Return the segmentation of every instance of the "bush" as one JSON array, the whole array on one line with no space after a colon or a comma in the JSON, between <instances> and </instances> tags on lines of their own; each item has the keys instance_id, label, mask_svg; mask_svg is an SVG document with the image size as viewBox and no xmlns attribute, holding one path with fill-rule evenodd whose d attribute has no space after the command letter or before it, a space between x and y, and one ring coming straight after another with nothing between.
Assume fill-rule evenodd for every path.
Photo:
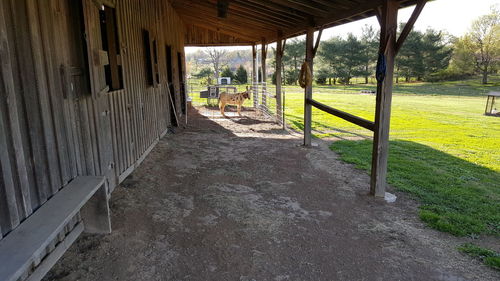
<instances>
[{"instance_id":1,"label":"bush","mask_svg":"<svg viewBox=\"0 0 500 281\"><path fill-rule=\"evenodd\" d=\"M233 72L231 71L229 67L226 67L222 72L220 75L220 77L228 77L232 79L230 80L234 80L235 76Z\"/></svg>"},{"instance_id":2,"label":"bush","mask_svg":"<svg viewBox=\"0 0 500 281\"><path fill-rule=\"evenodd\" d=\"M328 77L329 79L329 74L327 70L325 69L319 69L315 75L315 80L317 84L321 85L325 85L327 81Z\"/></svg>"},{"instance_id":3,"label":"bush","mask_svg":"<svg viewBox=\"0 0 500 281\"><path fill-rule=\"evenodd\" d=\"M236 71L235 77L234 77L236 81L237 82L241 84L246 84L248 81L248 74L245 68L241 65L240 65L238 69Z\"/></svg>"},{"instance_id":4,"label":"bush","mask_svg":"<svg viewBox=\"0 0 500 281\"><path fill-rule=\"evenodd\" d=\"M287 72L286 70L285 80L286 84L290 85L295 84L297 83L298 79L299 71L297 70L288 70Z\"/></svg>"},{"instance_id":5,"label":"bush","mask_svg":"<svg viewBox=\"0 0 500 281\"><path fill-rule=\"evenodd\" d=\"M472 74L459 72L453 69L448 68L431 74L427 76L424 80L430 82L452 81L464 80L469 78L473 75Z\"/></svg>"}]
</instances>

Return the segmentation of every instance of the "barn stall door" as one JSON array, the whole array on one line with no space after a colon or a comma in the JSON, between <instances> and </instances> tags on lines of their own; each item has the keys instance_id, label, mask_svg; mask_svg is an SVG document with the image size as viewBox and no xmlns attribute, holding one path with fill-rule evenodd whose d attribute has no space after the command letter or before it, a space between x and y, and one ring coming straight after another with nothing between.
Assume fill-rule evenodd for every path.
<instances>
[{"instance_id":1,"label":"barn stall door","mask_svg":"<svg viewBox=\"0 0 500 281\"><path fill-rule=\"evenodd\" d=\"M110 70L110 65L119 63L113 58L117 58L111 49L115 47L105 40L108 33L117 30L109 30L115 28L114 22L114 9L94 0L82 0L83 5L85 34L90 80L91 98L93 101L93 111L95 123L95 127L98 149L97 161L100 167L100 174L106 176L109 182L110 187L114 187L116 183L115 165L113 162L113 147L111 129L111 117L109 95L110 89L119 89L121 81L110 79L111 76L117 77L116 73ZM116 81L111 84L110 81Z\"/></svg>"}]
</instances>

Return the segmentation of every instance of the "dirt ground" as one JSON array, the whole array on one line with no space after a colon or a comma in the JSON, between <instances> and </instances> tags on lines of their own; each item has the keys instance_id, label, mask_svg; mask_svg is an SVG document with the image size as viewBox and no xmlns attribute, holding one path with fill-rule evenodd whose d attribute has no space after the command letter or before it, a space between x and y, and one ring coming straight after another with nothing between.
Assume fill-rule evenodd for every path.
<instances>
[{"instance_id":1,"label":"dirt ground","mask_svg":"<svg viewBox=\"0 0 500 281\"><path fill-rule=\"evenodd\" d=\"M244 118L238 118L232 112L230 118L223 118L212 110L191 111L189 126L164 137L139 168L114 191L111 201L113 233L105 236L83 235L70 249L47 276L46 280L248 280L500 280L500 273L486 267L479 262L459 253L456 248L463 240L428 228L418 220L416 203L399 192L395 204L368 196L369 176L338 159L337 155L329 150L326 143L316 140L319 146L311 148L302 148L300 136L282 131L278 125L252 111L244 111Z\"/></svg>"}]
</instances>

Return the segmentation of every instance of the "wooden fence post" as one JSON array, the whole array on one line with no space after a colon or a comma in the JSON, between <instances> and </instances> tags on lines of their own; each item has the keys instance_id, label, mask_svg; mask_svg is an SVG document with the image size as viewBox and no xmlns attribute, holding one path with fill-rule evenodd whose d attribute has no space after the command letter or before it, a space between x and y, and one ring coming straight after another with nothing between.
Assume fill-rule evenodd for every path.
<instances>
[{"instance_id":1,"label":"wooden fence post","mask_svg":"<svg viewBox=\"0 0 500 281\"><path fill-rule=\"evenodd\" d=\"M284 122L283 118L282 109L282 83L281 85L282 79L281 75L282 63L282 54L283 50L282 39L283 35L281 31L279 31L278 34L277 45L275 57L275 66L276 88L276 112L278 119L282 122Z\"/></svg>"},{"instance_id":2,"label":"wooden fence post","mask_svg":"<svg viewBox=\"0 0 500 281\"><path fill-rule=\"evenodd\" d=\"M252 58L253 56L252 63L252 88L253 100L254 108L257 108L258 104L258 92L256 89L258 81L258 77L257 60L257 53L256 46L254 43L252 46Z\"/></svg>"},{"instance_id":3,"label":"wooden fence post","mask_svg":"<svg viewBox=\"0 0 500 281\"><path fill-rule=\"evenodd\" d=\"M387 168L389 139L390 118L392 95L395 51L397 23L398 2L394 0L389 0L384 2L380 19L381 30L380 37L380 48L379 53L385 55L386 63L386 72L384 80L377 83L377 90L376 105L372 159L370 194L379 197L384 197L385 195Z\"/></svg>"},{"instance_id":4,"label":"wooden fence post","mask_svg":"<svg viewBox=\"0 0 500 281\"><path fill-rule=\"evenodd\" d=\"M266 39L262 37L261 54L261 65L262 93L262 104L265 108L267 105L267 99L266 92L267 94L266 79L266 66L267 50Z\"/></svg>"},{"instance_id":5,"label":"wooden fence post","mask_svg":"<svg viewBox=\"0 0 500 281\"><path fill-rule=\"evenodd\" d=\"M304 146L311 146L311 132L312 110L312 106L306 101L312 98L312 83L311 85L307 85L304 91L305 92L304 105ZM313 66L314 48L313 44L314 36L314 27L308 27L306 37L306 61L309 66L312 74L313 70Z\"/></svg>"}]
</instances>

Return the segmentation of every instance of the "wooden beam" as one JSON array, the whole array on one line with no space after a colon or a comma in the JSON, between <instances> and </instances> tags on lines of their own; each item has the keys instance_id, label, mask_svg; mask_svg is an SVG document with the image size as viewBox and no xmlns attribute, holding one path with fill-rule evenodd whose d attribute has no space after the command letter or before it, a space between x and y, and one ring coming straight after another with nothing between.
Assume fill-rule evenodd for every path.
<instances>
[{"instance_id":1,"label":"wooden beam","mask_svg":"<svg viewBox=\"0 0 500 281\"><path fill-rule=\"evenodd\" d=\"M308 14L301 11L294 10L271 2L272 1L264 0L248 0L248 2L260 5L268 9L278 12L290 15L302 19L302 20L307 18Z\"/></svg>"},{"instance_id":2,"label":"wooden beam","mask_svg":"<svg viewBox=\"0 0 500 281\"><path fill-rule=\"evenodd\" d=\"M297 0L287 0L285 1L289 3L288 5L292 4L295 6L295 4L299 6L296 6L297 7L307 8L308 10L313 11L317 13L321 14L326 12L326 7L318 5L317 3L312 3L311 1Z\"/></svg>"},{"instance_id":3,"label":"wooden beam","mask_svg":"<svg viewBox=\"0 0 500 281\"><path fill-rule=\"evenodd\" d=\"M312 83L311 85L307 85L304 91L304 97L305 95L304 102L304 146L311 147L311 140L312 110L312 105L306 102L308 99L312 99ZM313 60L314 54L313 56L314 48L313 44L314 36L314 27L308 27L306 35L306 56L305 60L309 67L312 74L313 72Z\"/></svg>"},{"instance_id":4,"label":"wooden beam","mask_svg":"<svg viewBox=\"0 0 500 281\"><path fill-rule=\"evenodd\" d=\"M274 34L279 26L271 23L260 22L253 19L250 19L235 15L236 14L228 14L226 19L221 19L214 16L211 10L201 7L197 5L184 5L175 9L183 19L186 17L196 18L198 19L217 26L222 26L227 28L231 28L239 31L244 34L247 33L256 33L265 34L270 33ZM253 27L249 31L248 27ZM197 12L193 12L194 9ZM185 21L188 23L191 21Z\"/></svg>"},{"instance_id":5,"label":"wooden beam","mask_svg":"<svg viewBox=\"0 0 500 281\"><path fill-rule=\"evenodd\" d=\"M239 6L244 7L254 12L270 18L276 18L295 24L300 23L303 18L298 16L269 9L265 7L258 3L251 2L246 0L234 0L234 3L238 5Z\"/></svg>"},{"instance_id":6,"label":"wooden beam","mask_svg":"<svg viewBox=\"0 0 500 281\"><path fill-rule=\"evenodd\" d=\"M287 38L284 39L282 44L283 44L281 52L281 56L283 56L286 46Z\"/></svg>"},{"instance_id":7,"label":"wooden beam","mask_svg":"<svg viewBox=\"0 0 500 281\"><path fill-rule=\"evenodd\" d=\"M401 32L401 33L396 43L395 50L396 55L399 51L402 45L409 34L425 5L427 1L428 0L419 0L412 13L408 21Z\"/></svg>"},{"instance_id":8,"label":"wooden beam","mask_svg":"<svg viewBox=\"0 0 500 281\"><path fill-rule=\"evenodd\" d=\"M266 39L262 37L261 57L261 69L262 77L261 75L262 81L262 98L261 98L263 106L267 106L267 98L266 91L267 93L266 82L266 68L267 50Z\"/></svg>"},{"instance_id":9,"label":"wooden beam","mask_svg":"<svg viewBox=\"0 0 500 281\"><path fill-rule=\"evenodd\" d=\"M331 107L319 102L314 100L315 99L307 99L306 102L319 109L323 111L343 119L349 122L369 130L373 131L374 129L374 122L365 119L337 109Z\"/></svg>"},{"instance_id":10,"label":"wooden beam","mask_svg":"<svg viewBox=\"0 0 500 281\"><path fill-rule=\"evenodd\" d=\"M380 7L378 7L373 11L375 11L375 15L380 26L381 24L382 26L382 13Z\"/></svg>"},{"instance_id":11,"label":"wooden beam","mask_svg":"<svg viewBox=\"0 0 500 281\"><path fill-rule=\"evenodd\" d=\"M299 11L305 12L307 14L311 16L318 15L322 17L327 15L329 11L325 11L319 8L313 7L309 7L305 5L302 3L296 3L286 0L267 0L270 2L280 5L285 8L292 9Z\"/></svg>"},{"instance_id":12,"label":"wooden beam","mask_svg":"<svg viewBox=\"0 0 500 281\"><path fill-rule=\"evenodd\" d=\"M319 46L323 30L323 28L320 28L318 34L315 45L314 46L313 53L313 57L315 57Z\"/></svg>"},{"instance_id":13,"label":"wooden beam","mask_svg":"<svg viewBox=\"0 0 500 281\"><path fill-rule=\"evenodd\" d=\"M253 44L252 47L252 66L253 72L252 70L253 97L254 108L256 108L258 104L258 95L256 89L258 81L258 75L257 56L257 49L255 44Z\"/></svg>"},{"instance_id":14,"label":"wooden beam","mask_svg":"<svg viewBox=\"0 0 500 281\"><path fill-rule=\"evenodd\" d=\"M285 14L280 14L268 9L263 9L258 5L251 5L253 4L246 1L234 0L230 6L230 12L235 11L244 11L252 14L252 15L261 19L265 19L269 20L270 19L284 23L290 25L296 24L301 21L296 18L291 17Z\"/></svg>"},{"instance_id":15,"label":"wooden beam","mask_svg":"<svg viewBox=\"0 0 500 281\"><path fill-rule=\"evenodd\" d=\"M255 41L259 41L260 37L256 34L250 32L246 33L239 30L240 29L235 29L231 27L227 27L216 22L212 22L211 20L206 20L189 15L182 15L183 20L184 20L190 24L204 28L210 30L223 33L229 35L239 38L247 40Z\"/></svg>"},{"instance_id":16,"label":"wooden beam","mask_svg":"<svg viewBox=\"0 0 500 281\"><path fill-rule=\"evenodd\" d=\"M342 9L346 10L350 8L351 7L350 5L346 5L346 3L341 1L321 0L314 0L312 1L334 9Z\"/></svg>"},{"instance_id":17,"label":"wooden beam","mask_svg":"<svg viewBox=\"0 0 500 281\"><path fill-rule=\"evenodd\" d=\"M381 6L384 1L380 0L373 0L363 4L359 4L352 8L348 10L342 11L333 10L323 17L315 17L316 26L322 26L325 28L327 28L338 25L343 23L353 21L349 19L359 15L369 14L374 15L374 11L377 7ZM297 25L297 26L284 31L285 37L290 37L298 35L303 34L307 27L308 22L304 20L304 25Z\"/></svg>"},{"instance_id":18,"label":"wooden beam","mask_svg":"<svg viewBox=\"0 0 500 281\"><path fill-rule=\"evenodd\" d=\"M379 197L385 197L389 139L390 118L392 97L393 77L395 53L395 42L397 27L397 22L398 2L395 0L387 0L384 4L382 10L382 21L380 36L380 42L381 50L385 49L386 69L385 77L383 81L378 81L377 86L376 109L375 115L374 136L372 156L370 194Z\"/></svg>"},{"instance_id":19,"label":"wooden beam","mask_svg":"<svg viewBox=\"0 0 500 281\"><path fill-rule=\"evenodd\" d=\"M209 18L215 20L219 22L238 26L246 28L250 26L255 27L266 30L274 30L278 27L284 27L287 26L283 23L278 23L274 21L267 20L263 20L256 18L253 14L237 13L228 13L226 18L221 19L216 16L216 12L215 7L210 6L210 3L204 4L206 2L199 2L187 1L183 4L174 8L182 14L188 14L194 16L199 16L205 19Z\"/></svg>"},{"instance_id":20,"label":"wooden beam","mask_svg":"<svg viewBox=\"0 0 500 281\"><path fill-rule=\"evenodd\" d=\"M278 31L277 36L277 45L275 57L275 64L276 86L276 112L278 116L278 120L282 122L284 122L283 118L283 114L278 114L283 111L282 110L282 72L282 62L283 48L283 44L282 40L283 34L281 31Z\"/></svg>"}]
</instances>

